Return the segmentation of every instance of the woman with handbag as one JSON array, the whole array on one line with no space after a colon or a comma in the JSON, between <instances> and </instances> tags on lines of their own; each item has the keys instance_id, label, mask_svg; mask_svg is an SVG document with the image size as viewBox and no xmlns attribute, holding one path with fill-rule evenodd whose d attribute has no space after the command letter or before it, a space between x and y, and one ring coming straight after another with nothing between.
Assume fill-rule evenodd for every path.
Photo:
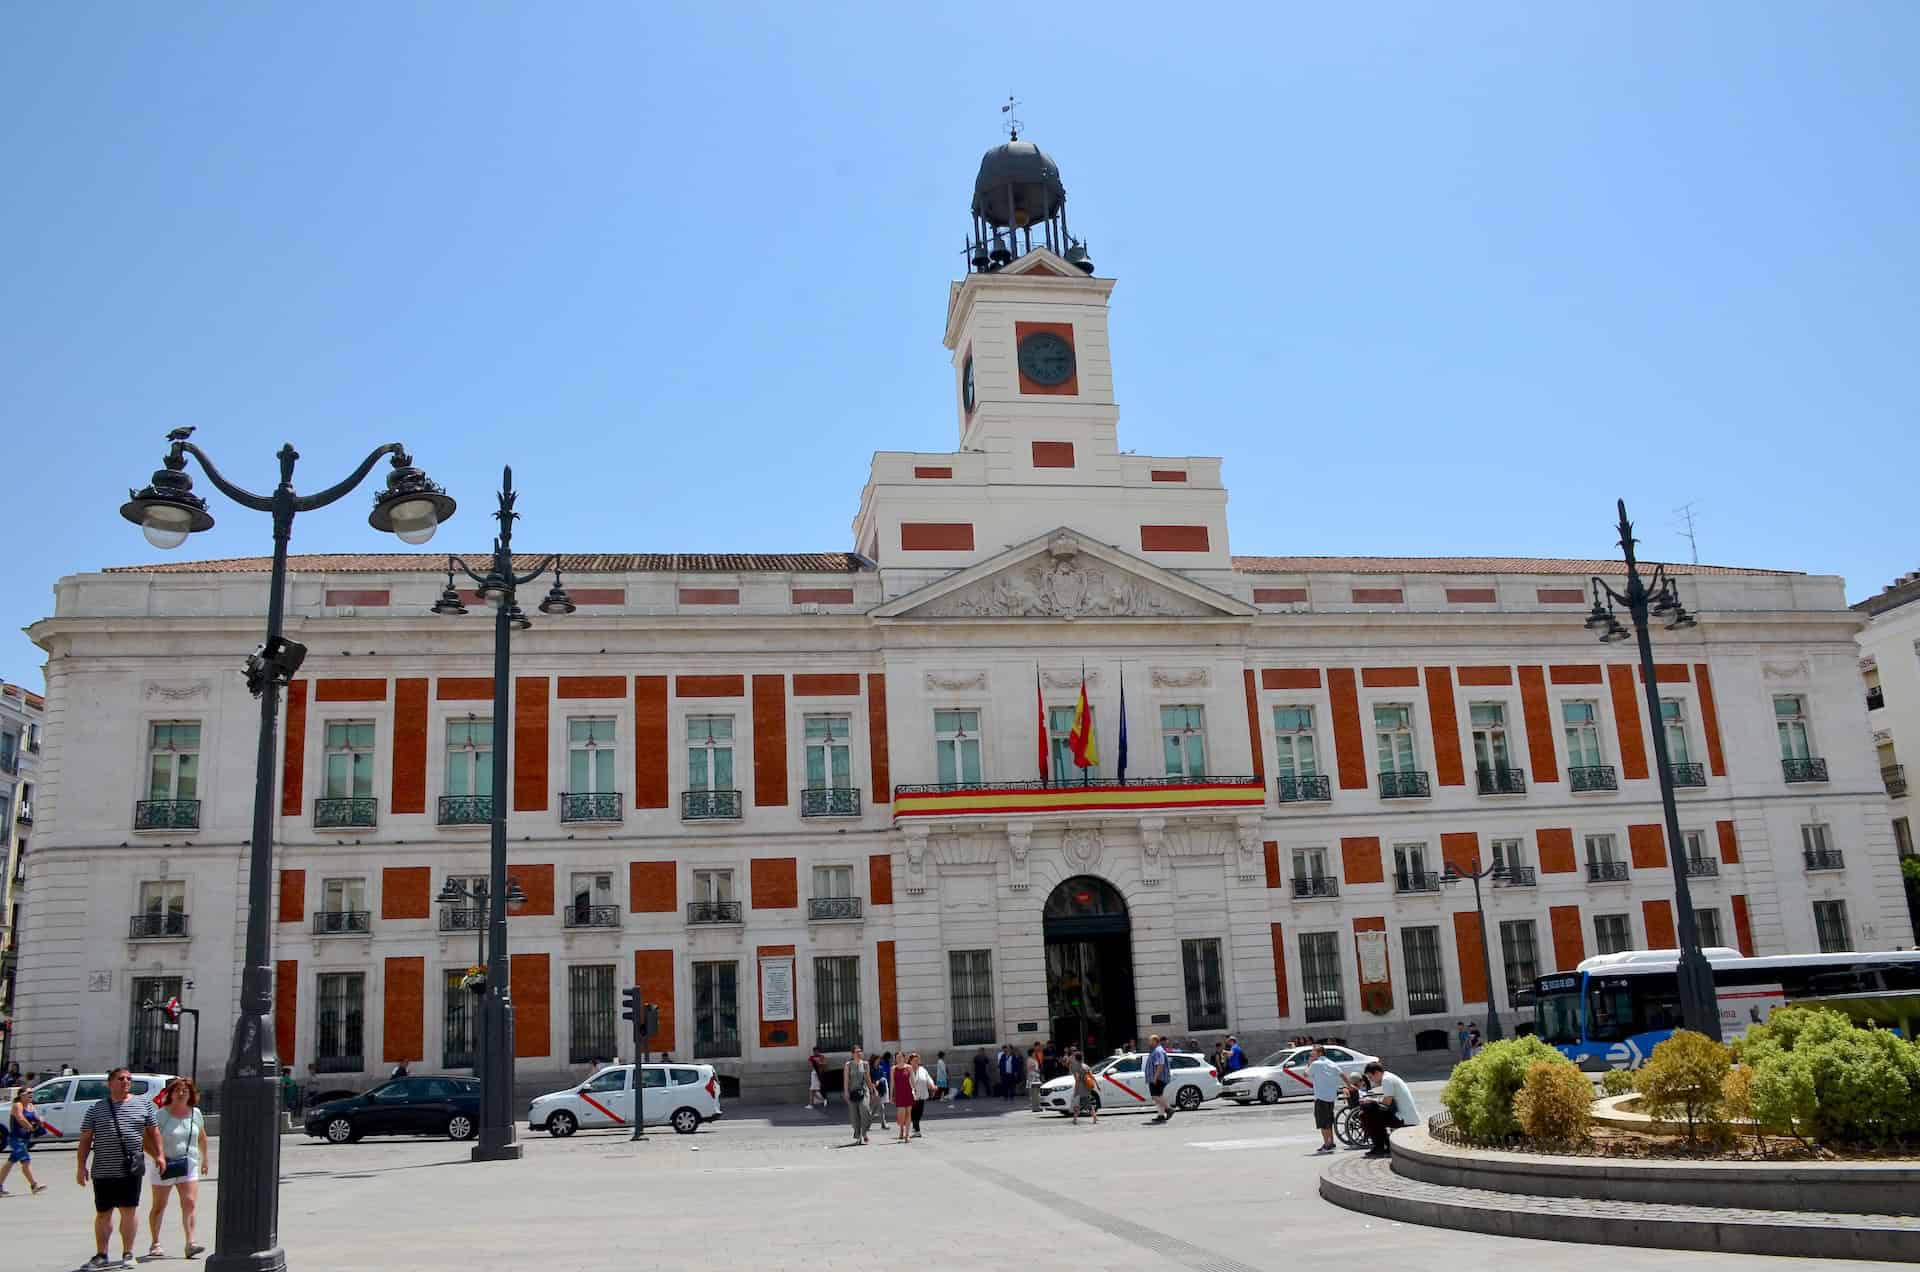
<instances>
[{"instance_id":1,"label":"woman with handbag","mask_svg":"<svg viewBox=\"0 0 1920 1272\"><path fill-rule=\"evenodd\" d=\"M194 1258L205 1251L194 1239L198 1186L203 1170L210 1169L210 1154L203 1112L198 1107L199 1092L191 1077L175 1077L166 1085L156 1108L156 1123L162 1146L162 1164L148 1166L154 1195L149 1218L151 1243L148 1258L166 1257L159 1237L170 1193L178 1190L186 1247L186 1258Z\"/></svg>"},{"instance_id":2,"label":"woman with handbag","mask_svg":"<svg viewBox=\"0 0 1920 1272\"><path fill-rule=\"evenodd\" d=\"M32 1092L30 1087L20 1086L10 1107L6 1126L0 1128L0 1145L7 1149L7 1161L0 1169L0 1196L7 1196L3 1182L17 1164L20 1168L33 1194L45 1191L46 1185L36 1182L31 1165L31 1148L33 1137L45 1132L38 1116L32 1109Z\"/></svg>"}]
</instances>

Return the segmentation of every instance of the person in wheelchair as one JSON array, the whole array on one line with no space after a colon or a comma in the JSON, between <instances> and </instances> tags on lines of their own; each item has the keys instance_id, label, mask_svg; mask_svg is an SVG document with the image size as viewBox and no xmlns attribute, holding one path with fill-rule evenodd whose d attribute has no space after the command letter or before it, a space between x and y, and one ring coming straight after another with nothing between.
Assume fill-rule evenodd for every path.
<instances>
[{"instance_id":1,"label":"person in wheelchair","mask_svg":"<svg viewBox=\"0 0 1920 1272\"><path fill-rule=\"evenodd\" d=\"M1384 1157L1390 1155L1389 1135L1393 1128L1419 1125L1419 1112L1411 1092L1404 1080L1397 1075L1385 1071L1384 1066L1377 1061L1365 1067L1364 1076L1373 1088L1362 1099L1359 1112L1373 1145L1368 1157Z\"/></svg>"}]
</instances>

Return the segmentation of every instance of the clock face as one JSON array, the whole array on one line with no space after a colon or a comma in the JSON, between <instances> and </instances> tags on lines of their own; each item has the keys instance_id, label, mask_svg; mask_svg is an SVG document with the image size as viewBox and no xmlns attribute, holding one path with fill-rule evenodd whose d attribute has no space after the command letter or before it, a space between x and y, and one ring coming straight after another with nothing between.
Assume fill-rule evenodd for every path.
<instances>
[{"instance_id":1,"label":"clock face","mask_svg":"<svg viewBox=\"0 0 1920 1272\"><path fill-rule=\"evenodd\" d=\"M1020 370L1027 378L1038 384L1050 387L1063 384L1074 375L1075 364L1072 346L1058 334L1043 331L1028 335L1018 346L1018 362Z\"/></svg>"},{"instance_id":2,"label":"clock face","mask_svg":"<svg viewBox=\"0 0 1920 1272\"><path fill-rule=\"evenodd\" d=\"M969 412L973 410L975 405L975 388L973 360L970 353L963 362L963 407Z\"/></svg>"}]
</instances>

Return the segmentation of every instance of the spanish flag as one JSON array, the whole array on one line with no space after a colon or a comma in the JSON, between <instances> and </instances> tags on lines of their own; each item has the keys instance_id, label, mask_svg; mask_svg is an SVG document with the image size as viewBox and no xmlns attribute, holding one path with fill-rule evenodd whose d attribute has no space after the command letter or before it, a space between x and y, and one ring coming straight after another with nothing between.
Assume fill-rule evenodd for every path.
<instances>
[{"instance_id":1,"label":"spanish flag","mask_svg":"<svg viewBox=\"0 0 1920 1272\"><path fill-rule=\"evenodd\" d=\"M1068 736L1069 748L1075 765L1083 770L1097 766L1099 762L1097 739L1093 726L1083 670L1083 675L1072 726Z\"/></svg>"}]
</instances>

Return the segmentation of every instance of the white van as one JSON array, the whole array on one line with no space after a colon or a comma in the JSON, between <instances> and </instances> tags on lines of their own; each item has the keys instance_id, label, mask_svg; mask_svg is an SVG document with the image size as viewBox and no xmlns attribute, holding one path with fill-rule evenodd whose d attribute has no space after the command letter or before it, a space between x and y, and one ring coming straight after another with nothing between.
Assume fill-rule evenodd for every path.
<instances>
[{"instance_id":1,"label":"white van","mask_svg":"<svg viewBox=\"0 0 1920 1272\"><path fill-rule=\"evenodd\" d=\"M580 1129L630 1127L634 1114L634 1071L641 1066L626 1064L605 1067L577 1086L538 1097L531 1102L528 1118L529 1130L545 1130L554 1137L566 1138ZM642 1069L645 1120L649 1126L670 1125L677 1133L692 1134L705 1122L716 1121L722 1116L718 1081L713 1067L709 1064L664 1062L645 1065Z\"/></svg>"},{"instance_id":2,"label":"white van","mask_svg":"<svg viewBox=\"0 0 1920 1272\"><path fill-rule=\"evenodd\" d=\"M46 1127L48 1135L35 1143L78 1142L84 1116L95 1102L108 1098L107 1074L101 1073L55 1077L37 1084L33 1089L33 1109ZM172 1075L131 1074L130 1098L142 1098L156 1102Z\"/></svg>"}]
</instances>

